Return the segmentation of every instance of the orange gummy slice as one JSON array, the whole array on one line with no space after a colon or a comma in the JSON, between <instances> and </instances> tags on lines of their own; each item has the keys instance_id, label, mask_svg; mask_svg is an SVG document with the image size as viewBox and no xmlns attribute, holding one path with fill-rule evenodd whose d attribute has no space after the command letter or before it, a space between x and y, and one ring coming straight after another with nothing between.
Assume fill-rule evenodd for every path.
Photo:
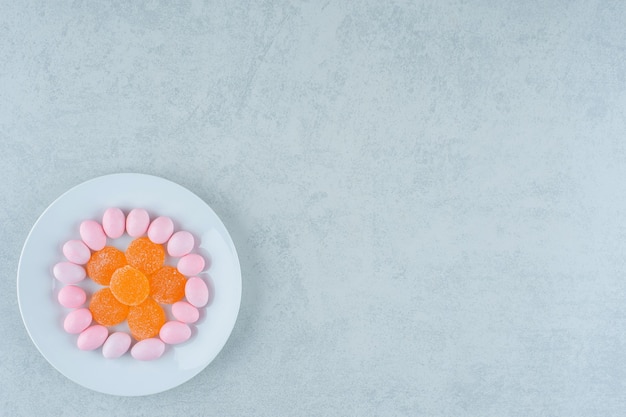
<instances>
[{"instance_id":1,"label":"orange gummy slice","mask_svg":"<svg viewBox=\"0 0 626 417\"><path fill-rule=\"evenodd\" d=\"M151 275L160 269L164 262L165 258L165 251L162 245L153 243L148 237L143 237L134 240L130 243L125 252L126 258L129 264L138 269L146 275Z\"/></svg>"},{"instance_id":2,"label":"orange gummy slice","mask_svg":"<svg viewBox=\"0 0 626 417\"><path fill-rule=\"evenodd\" d=\"M162 307L157 302L150 298L148 298L141 305L130 307L129 313L127 319L129 328L131 333L136 340L141 340L153 337L159 334L160 329L166 321L165 313Z\"/></svg>"},{"instance_id":3,"label":"orange gummy slice","mask_svg":"<svg viewBox=\"0 0 626 417\"><path fill-rule=\"evenodd\" d=\"M169 266L165 266L149 277L150 285L150 294L154 300L160 303L171 304L181 300L185 295L185 290L186 278L175 267Z\"/></svg>"},{"instance_id":4,"label":"orange gummy slice","mask_svg":"<svg viewBox=\"0 0 626 417\"><path fill-rule=\"evenodd\" d=\"M91 312L94 320L98 323L105 326L114 326L124 321L128 315L129 307L119 302L112 293L109 288L104 288L93 294L90 302L89 309Z\"/></svg>"},{"instance_id":5,"label":"orange gummy slice","mask_svg":"<svg viewBox=\"0 0 626 417\"><path fill-rule=\"evenodd\" d=\"M110 283L110 289L112 293L119 302L128 306L135 306L141 304L148 296L150 291L149 280L141 271L129 265L116 270L113 274Z\"/></svg>"},{"instance_id":6,"label":"orange gummy slice","mask_svg":"<svg viewBox=\"0 0 626 417\"><path fill-rule=\"evenodd\" d=\"M87 275L95 282L102 285L109 285L112 275L117 269L127 265L126 257L123 253L114 247L107 246L102 249L93 253L87 264Z\"/></svg>"}]
</instances>

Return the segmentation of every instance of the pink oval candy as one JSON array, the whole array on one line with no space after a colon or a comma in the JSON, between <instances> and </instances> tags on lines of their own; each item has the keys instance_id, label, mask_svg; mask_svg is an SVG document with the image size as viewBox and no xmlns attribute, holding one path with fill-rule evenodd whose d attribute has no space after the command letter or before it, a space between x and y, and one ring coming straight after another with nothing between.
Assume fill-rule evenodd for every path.
<instances>
[{"instance_id":1,"label":"pink oval candy","mask_svg":"<svg viewBox=\"0 0 626 417\"><path fill-rule=\"evenodd\" d=\"M126 224L126 220L124 214L121 209L117 208L109 208L104 212L102 222L102 226L104 231L107 236L113 239L120 238L124 233Z\"/></svg>"},{"instance_id":2,"label":"pink oval candy","mask_svg":"<svg viewBox=\"0 0 626 417\"><path fill-rule=\"evenodd\" d=\"M172 313L175 318L179 321L185 323L195 323L199 318L199 310L195 307L187 302L182 301L178 301L172 305Z\"/></svg>"},{"instance_id":3,"label":"pink oval candy","mask_svg":"<svg viewBox=\"0 0 626 417\"><path fill-rule=\"evenodd\" d=\"M168 344L178 344L187 341L191 336L191 330L187 324L177 321L169 321L162 326L160 330L159 335L162 341Z\"/></svg>"},{"instance_id":4,"label":"pink oval candy","mask_svg":"<svg viewBox=\"0 0 626 417\"><path fill-rule=\"evenodd\" d=\"M74 334L80 333L86 329L91 323L92 319L92 315L89 309L85 308L83 308L73 311L67 315L64 321L64 329L67 333Z\"/></svg>"},{"instance_id":5,"label":"pink oval candy","mask_svg":"<svg viewBox=\"0 0 626 417\"><path fill-rule=\"evenodd\" d=\"M131 210L126 219L126 230L128 234L132 237L137 237L141 236L146 233L149 225L150 221L149 215L147 211L143 209L136 208Z\"/></svg>"},{"instance_id":6,"label":"pink oval candy","mask_svg":"<svg viewBox=\"0 0 626 417\"><path fill-rule=\"evenodd\" d=\"M77 264L86 264L89 260L91 256L91 251L83 241L77 240L70 240L64 244L62 250L65 257L71 262Z\"/></svg>"},{"instance_id":7,"label":"pink oval candy","mask_svg":"<svg viewBox=\"0 0 626 417\"><path fill-rule=\"evenodd\" d=\"M88 328L81 333L78 337L77 341L77 345L80 350L84 350L88 351L97 349L104 343L107 338L108 334L108 330L105 326L99 325L95 325Z\"/></svg>"},{"instance_id":8,"label":"pink oval candy","mask_svg":"<svg viewBox=\"0 0 626 417\"><path fill-rule=\"evenodd\" d=\"M82 281L86 277L86 273L85 269L81 266L70 262L60 262L55 264L53 268L53 276L61 282L67 284L73 284Z\"/></svg>"},{"instance_id":9,"label":"pink oval candy","mask_svg":"<svg viewBox=\"0 0 626 417\"><path fill-rule=\"evenodd\" d=\"M162 244L168 241L173 232L174 226L173 221L168 217L164 216L160 216L155 219L150 225L147 232L149 238L153 243Z\"/></svg>"},{"instance_id":10,"label":"pink oval candy","mask_svg":"<svg viewBox=\"0 0 626 417\"><path fill-rule=\"evenodd\" d=\"M69 285L62 288L59 292L57 297L59 302L63 307L70 308L76 308L80 306L85 303L86 299L86 295L85 291L81 288L73 285Z\"/></svg>"},{"instance_id":11,"label":"pink oval candy","mask_svg":"<svg viewBox=\"0 0 626 417\"><path fill-rule=\"evenodd\" d=\"M130 346L131 342L131 338L129 334L122 332L115 332L108 337L104 343L102 349L102 353L105 358L109 359L113 359L118 358L127 352Z\"/></svg>"},{"instance_id":12,"label":"pink oval candy","mask_svg":"<svg viewBox=\"0 0 626 417\"><path fill-rule=\"evenodd\" d=\"M167 250L169 255L175 257L181 257L188 254L193 248L195 242L192 234L186 231L180 231L173 234L169 240L167 246Z\"/></svg>"},{"instance_id":13,"label":"pink oval candy","mask_svg":"<svg viewBox=\"0 0 626 417\"><path fill-rule=\"evenodd\" d=\"M177 266L177 270L184 275L189 276L195 275L199 273L203 270L205 266L205 262L203 257L197 254L188 254L179 259Z\"/></svg>"},{"instance_id":14,"label":"pink oval candy","mask_svg":"<svg viewBox=\"0 0 626 417\"><path fill-rule=\"evenodd\" d=\"M206 284L203 280L198 277L192 277L187 280L185 287L185 295L189 303L194 306L198 308L204 307L207 303L209 298L209 293L208 288Z\"/></svg>"},{"instance_id":15,"label":"pink oval candy","mask_svg":"<svg viewBox=\"0 0 626 417\"><path fill-rule=\"evenodd\" d=\"M98 222L91 220L86 220L81 223L79 228L79 232L82 240L89 248L95 251L100 250L106 246L107 238L102 227Z\"/></svg>"},{"instance_id":16,"label":"pink oval candy","mask_svg":"<svg viewBox=\"0 0 626 417\"><path fill-rule=\"evenodd\" d=\"M165 344L160 339L154 338L148 338L150 339L145 339L135 344L131 350L131 354L133 358L144 361L153 360L159 358L164 352L165 348Z\"/></svg>"}]
</instances>

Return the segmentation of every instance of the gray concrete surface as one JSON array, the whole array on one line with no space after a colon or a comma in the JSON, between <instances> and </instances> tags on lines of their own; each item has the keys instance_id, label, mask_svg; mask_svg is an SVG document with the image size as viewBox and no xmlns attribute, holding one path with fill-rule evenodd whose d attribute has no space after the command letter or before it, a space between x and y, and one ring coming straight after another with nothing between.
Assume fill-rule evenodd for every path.
<instances>
[{"instance_id":1,"label":"gray concrete surface","mask_svg":"<svg viewBox=\"0 0 626 417\"><path fill-rule=\"evenodd\" d=\"M0 132L2 244L0 248L0 416L104 416L242 416L623 416L626 408L626 38L626 4L619 1L322 1L202 2L2 2L0 9ZM119 398L92 392L72 382L51 367L32 344L21 321L16 296L16 273L21 247L36 218L61 192L92 177L117 172L140 172L162 176L187 187L209 203L230 230L241 257L244 291L239 321L227 345L215 361L194 379L172 390L151 397Z\"/></svg>"}]
</instances>

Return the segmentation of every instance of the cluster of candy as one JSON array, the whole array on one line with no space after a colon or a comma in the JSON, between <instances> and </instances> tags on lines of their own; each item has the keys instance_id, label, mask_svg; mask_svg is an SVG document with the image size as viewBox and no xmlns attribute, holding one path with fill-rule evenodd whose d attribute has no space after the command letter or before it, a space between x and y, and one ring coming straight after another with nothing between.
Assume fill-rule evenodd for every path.
<instances>
[{"instance_id":1,"label":"cluster of candy","mask_svg":"<svg viewBox=\"0 0 626 417\"><path fill-rule=\"evenodd\" d=\"M186 231L174 232L174 222L168 217L157 217L151 223L148 211L141 209L132 209L127 216L118 208L109 208L104 213L101 224L93 220L82 221L79 230L81 240L70 240L63 245L63 253L67 260L53 266L53 276L65 285L58 293L58 301L63 307L74 309L64 319L64 330L72 334L78 334L77 345L80 350L94 350L102 347L103 356L110 359L122 356L130 349L132 357L139 360L151 360L159 358L165 352L165 344L178 344L189 340L192 332L189 325L196 322L200 316L199 308L205 307L209 299L209 290L205 282L197 275L205 269L204 257L192 252L195 242L192 234ZM84 307L88 295L78 284L87 277L103 287L91 296L88 307ZM116 239L126 233L134 239L123 252L112 246L107 246L107 238ZM119 330L109 334L109 328L124 322L128 324L130 335ZM176 267L164 264L166 251L172 258L179 258ZM170 304L174 320L169 321L161 304Z\"/></svg>"}]
</instances>

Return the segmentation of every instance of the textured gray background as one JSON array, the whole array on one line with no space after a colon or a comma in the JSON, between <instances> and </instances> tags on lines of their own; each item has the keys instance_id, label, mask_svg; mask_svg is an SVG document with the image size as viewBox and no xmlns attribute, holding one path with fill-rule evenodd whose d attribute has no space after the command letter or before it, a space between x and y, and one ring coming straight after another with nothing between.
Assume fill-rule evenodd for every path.
<instances>
[{"instance_id":1,"label":"textured gray background","mask_svg":"<svg viewBox=\"0 0 626 417\"><path fill-rule=\"evenodd\" d=\"M626 410L626 35L626 4L621 1L396 1L328 2L283 1L267 2L146 2L141 5L3 1L0 10L0 131L2 244L0 248L0 415L7 416L146 415L277 415L552 416L619 416ZM32 344L22 324L16 300L15 276L21 247L31 226L49 203L72 186L96 176L118 172L142 172L166 177L194 191L215 209L231 232L241 258L244 288L240 318L226 348L208 368L186 384L165 393L143 398L118 398L91 392L68 380L50 366Z\"/></svg>"}]
</instances>

